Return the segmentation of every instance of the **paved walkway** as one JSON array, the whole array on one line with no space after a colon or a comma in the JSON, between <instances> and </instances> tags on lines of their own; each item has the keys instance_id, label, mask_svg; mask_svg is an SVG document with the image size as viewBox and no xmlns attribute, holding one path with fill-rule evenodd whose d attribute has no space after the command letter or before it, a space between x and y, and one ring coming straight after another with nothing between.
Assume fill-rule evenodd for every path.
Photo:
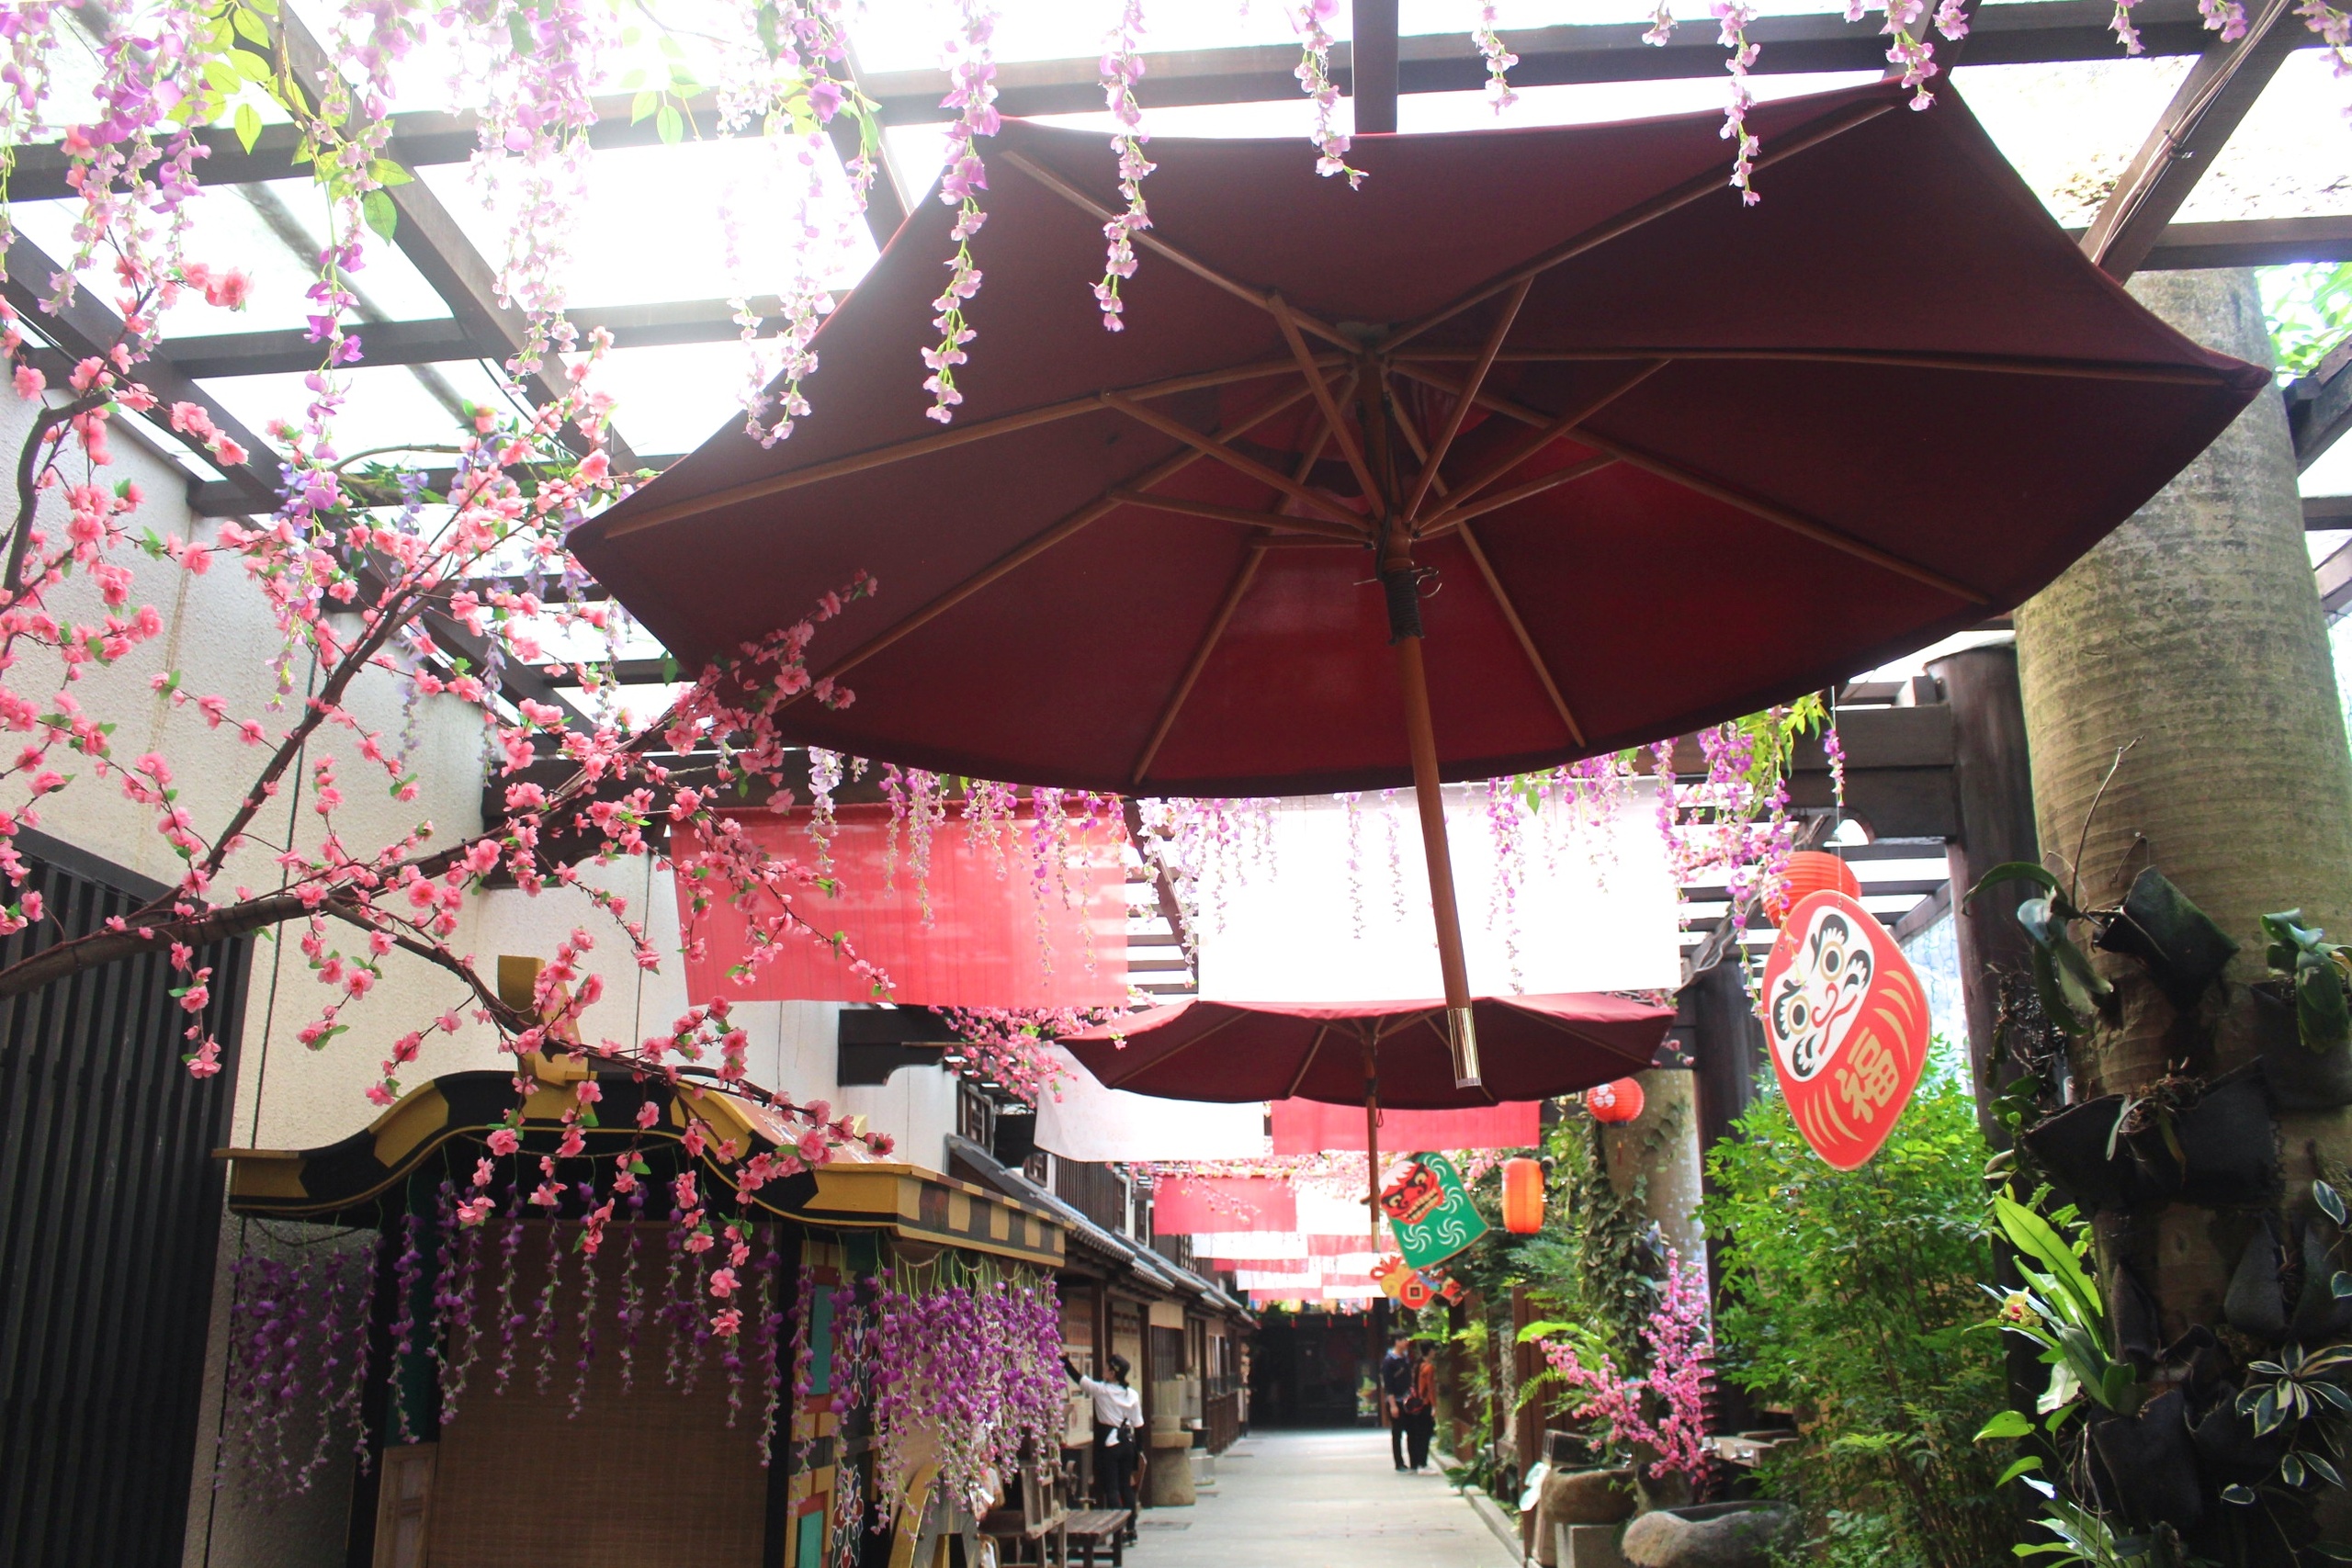
<instances>
[{"instance_id":1,"label":"paved walkway","mask_svg":"<svg viewBox=\"0 0 2352 1568\"><path fill-rule=\"evenodd\" d=\"M1139 1542L1126 1554L1128 1568L1516 1568L1517 1558L1435 1470L1416 1476L1394 1471L1385 1431L1369 1429L1323 1432L1275 1432L1242 1439L1216 1460L1216 1484L1194 1506L1147 1509L1142 1516Z\"/></svg>"}]
</instances>

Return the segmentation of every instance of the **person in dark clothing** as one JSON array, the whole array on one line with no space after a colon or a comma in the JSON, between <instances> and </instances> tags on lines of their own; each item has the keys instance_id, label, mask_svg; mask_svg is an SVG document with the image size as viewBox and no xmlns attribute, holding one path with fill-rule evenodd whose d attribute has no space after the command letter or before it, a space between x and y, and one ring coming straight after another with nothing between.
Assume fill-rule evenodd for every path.
<instances>
[{"instance_id":1,"label":"person in dark clothing","mask_svg":"<svg viewBox=\"0 0 2352 1568\"><path fill-rule=\"evenodd\" d=\"M1382 1414L1391 1434L1392 1455L1396 1470L1402 1472L1408 1469L1406 1444L1407 1430L1402 1418L1402 1403L1412 1391L1412 1365L1408 1351L1408 1337L1396 1335L1389 1350L1385 1354L1380 1364Z\"/></svg>"},{"instance_id":2,"label":"person in dark clothing","mask_svg":"<svg viewBox=\"0 0 2352 1568\"><path fill-rule=\"evenodd\" d=\"M1080 1373L1066 1355L1063 1361L1067 1371L1092 1404L1094 1438L1092 1453L1094 1502L1097 1507L1124 1508L1131 1512L1124 1538L1134 1540L1135 1511L1137 1506L1137 1460L1142 1412L1139 1393L1126 1383L1131 1368L1125 1359L1114 1353L1107 1359L1110 1381L1096 1380Z\"/></svg>"},{"instance_id":3,"label":"person in dark clothing","mask_svg":"<svg viewBox=\"0 0 2352 1568\"><path fill-rule=\"evenodd\" d=\"M1403 1416L1410 1469L1417 1473L1426 1469L1435 1422L1434 1407L1436 1395L1434 1358L1424 1347L1414 1346L1411 1390L1402 1402Z\"/></svg>"}]
</instances>

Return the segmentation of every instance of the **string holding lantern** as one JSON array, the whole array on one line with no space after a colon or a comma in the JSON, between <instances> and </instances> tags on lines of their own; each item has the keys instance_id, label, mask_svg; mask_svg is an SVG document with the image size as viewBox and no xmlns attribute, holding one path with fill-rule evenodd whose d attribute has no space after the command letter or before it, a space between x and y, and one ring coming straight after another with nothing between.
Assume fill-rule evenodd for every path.
<instances>
[{"instance_id":1,"label":"string holding lantern","mask_svg":"<svg viewBox=\"0 0 2352 1568\"><path fill-rule=\"evenodd\" d=\"M1638 1080L1630 1077L1595 1087L1585 1093L1586 1107L1596 1121L1605 1124L1616 1124L1633 1122L1642 1113L1645 1101L1644 1091Z\"/></svg>"},{"instance_id":2,"label":"string holding lantern","mask_svg":"<svg viewBox=\"0 0 2352 1568\"><path fill-rule=\"evenodd\" d=\"M1764 911L1776 926L1783 922L1790 910L1805 897L1816 892L1836 892L1858 898L1862 891L1858 878L1843 858L1826 852L1808 850L1792 852L1778 886L1767 888L1763 900Z\"/></svg>"},{"instance_id":3,"label":"string holding lantern","mask_svg":"<svg viewBox=\"0 0 2352 1568\"><path fill-rule=\"evenodd\" d=\"M1502 1167L1502 1209L1506 1231L1515 1235L1532 1235L1542 1230L1544 1210L1543 1168L1536 1159L1521 1156L1506 1160Z\"/></svg>"}]
</instances>

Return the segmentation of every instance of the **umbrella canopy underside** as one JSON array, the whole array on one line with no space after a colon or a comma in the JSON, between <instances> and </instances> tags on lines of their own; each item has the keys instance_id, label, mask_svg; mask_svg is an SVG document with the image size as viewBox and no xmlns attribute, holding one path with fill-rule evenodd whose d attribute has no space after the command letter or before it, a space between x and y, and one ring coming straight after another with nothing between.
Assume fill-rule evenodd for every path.
<instances>
[{"instance_id":1,"label":"umbrella canopy underside","mask_svg":"<svg viewBox=\"0 0 2352 1568\"><path fill-rule=\"evenodd\" d=\"M1316 177L1295 141L1155 140L1141 270L1124 286L1125 331L1105 333L1091 294L1116 179L1100 135L1009 122L992 152L964 403L943 430L919 382L953 212L927 202L820 333L811 415L773 449L731 428L577 535L582 559L691 670L799 616L827 590L869 570L883 589L825 628L810 660L855 692L847 708L797 702L779 716L791 739L956 773L1148 795L1286 794L1409 783L1401 691L1373 546L1382 517L1410 537L1442 775L1496 777L1620 748L1784 701L2008 609L2120 523L2225 428L2267 377L2168 329L2079 254L1951 93L1917 115L1892 84L1758 106L1766 200L1749 209L1723 183L1719 117L1356 141L1364 188Z\"/></svg>"},{"instance_id":2,"label":"umbrella canopy underside","mask_svg":"<svg viewBox=\"0 0 2352 1568\"><path fill-rule=\"evenodd\" d=\"M1336 1004L1232 1003L1194 998L1061 1042L1105 1087L1164 1098L1231 1103L1295 1098L1361 1107L1368 1099L1367 1066L1375 1074L1379 1104L1397 1110L1457 1110L1572 1093L1648 1066L1675 1010L1600 992L1476 998L1473 1003L1484 1069L1483 1083L1459 1087L1455 1079L1442 1001Z\"/></svg>"}]
</instances>

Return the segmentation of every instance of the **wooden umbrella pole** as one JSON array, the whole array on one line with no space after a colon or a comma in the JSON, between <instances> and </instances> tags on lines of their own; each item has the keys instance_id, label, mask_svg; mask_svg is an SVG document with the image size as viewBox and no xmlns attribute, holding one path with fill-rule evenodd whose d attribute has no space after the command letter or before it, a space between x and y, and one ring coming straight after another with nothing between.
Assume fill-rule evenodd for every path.
<instances>
[{"instance_id":1,"label":"wooden umbrella pole","mask_svg":"<svg viewBox=\"0 0 2352 1568\"><path fill-rule=\"evenodd\" d=\"M1376 1045L1373 1040L1367 1039L1364 1049L1365 1103L1368 1171L1368 1236L1371 1249L1376 1259L1380 1250L1379 1230L1380 1223L1379 1193L1380 1186Z\"/></svg>"},{"instance_id":2,"label":"wooden umbrella pole","mask_svg":"<svg viewBox=\"0 0 2352 1568\"><path fill-rule=\"evenodd\" d=\"M1394 643L1404 699L1406 726L1429 877L1456 1085L1460 1088L1479 1087L1482 1079L1453 876L1452 871L1431 715L1419 636L1398 637Z\"/></svg>"}]
</instances>

